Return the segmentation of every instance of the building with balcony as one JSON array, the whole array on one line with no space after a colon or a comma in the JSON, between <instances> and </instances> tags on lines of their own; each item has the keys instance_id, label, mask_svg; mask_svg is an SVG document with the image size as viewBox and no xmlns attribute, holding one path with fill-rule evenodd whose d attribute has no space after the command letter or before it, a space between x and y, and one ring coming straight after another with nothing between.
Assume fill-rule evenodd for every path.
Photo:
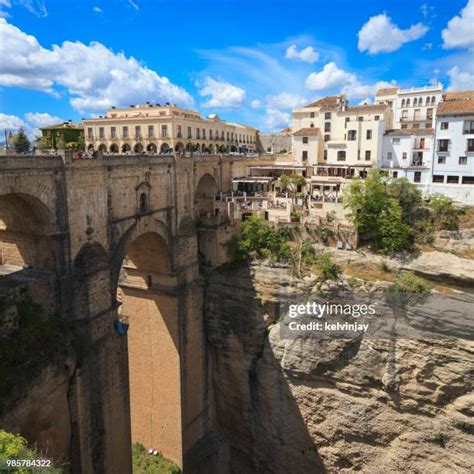
<instances>
[{"instance_id":1,"label":"building with balcony","mask_svg":"<svg viewBox=\"0 0 474 474\"><path fill-rule=\"evenodd\" d=\"M464 92L446 93L438 107L435 134L435 145L430 192L440 192L456 200L469 204L474 204L474 91L466 91Z\"/></svg>"},{"instance_id":2,"label":"building with balcony","mask_svg":"<svg viewBox=\"0 0 474 474\"><path fill-rule=\"evenodd\" d=\"M402 129L434 128L435 115L437 106L442 99L443 87L440 83L434 86L426 86L418 88L403 89L397 88L381 89L376 93L375 100L375 104L387 104L392 108L393 114L393 129Z\"/></svg>"},{"instance_id":3,"label":"building with balcony","mask_svg":"<svg viewBox=\"0 0 474 474\"><path fill-rule=\"evenodd\" d=\"M379 159L379 166L383 169L387 170L393 178L404 177L426 191L430 183L433 152L433 145L434 129L417 129L407 129L389 130L384 134L383 143L383 151Z\"/></svg>"},{"instance_id":4,"label":"building with balcony","mask_svg":"<svg viewBox=\"0 0 474 474\"><path fill-rule=\"evenodd\" d=\"M164 105L147 103L143 105L132 105L128 108L118 109L114 107L108 110L106 115L95 118L83 120L85 145L88 151L97 150L110 153L162 153L190 151L203 153L246 152L260 151L258 146L259 142L258 130L248 126L227 122L215 115L211 115L207 118L202 118L198 112L181 108L169 103Z\"/></svg>"}]
</instances>

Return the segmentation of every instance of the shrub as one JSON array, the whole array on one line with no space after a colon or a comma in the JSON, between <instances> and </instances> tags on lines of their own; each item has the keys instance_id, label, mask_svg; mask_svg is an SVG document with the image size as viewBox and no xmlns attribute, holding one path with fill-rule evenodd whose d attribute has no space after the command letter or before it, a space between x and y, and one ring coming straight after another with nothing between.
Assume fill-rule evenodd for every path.
<instances>
[{"instance_id":1,"label":"shrub","mask_svg":"<svg viewBox=\"0 0 474 474\"><path fill-rule=\"evenodd\" d=\"M316 259L316 269L319 275L319 281L324 282L330 280L338 280L342 272L340 266L336 264L333 260L332 256L329 252L325 252L318 255Z\"/></svg>"},{"instance_id":2,"label":"shrub","mask_svg":"<svg viewBox=\"0 0 474 474\"><path fill-rule=\"evenodd\" d=\"M459 230L459 217L465 212L462 208L457 208L453 205L453 201L449 198L445 196L437 194L430 197L429 206L431 213L431 222L434 228L440 230Z\"/></svg>"},{"instance_id":3,"label":"shrub","mask_svg":"<svg viewBox=\"0 0 474 474\"><path fill-rule=\"evenodd\" d=\"M410 272L404 272L399 275L396 281L385 290L385 294L387 301L391 304L401 306L408 304L416 304L422 301L431 290L432 286L424 279Z\"/></svg>"},{"instance_id":4,"label":"shrub","mask_svg":"<svg viewBox=\"0 0 474 474\"><path fill-rule=\"evenodd\" d=\"M134 443L132 446L132 454L133 474L179 474L181 471L178 466L171 461L165 458L159 453L156 455L150 455L144 447L139 443Z\"/></svg>"}]
</instances>

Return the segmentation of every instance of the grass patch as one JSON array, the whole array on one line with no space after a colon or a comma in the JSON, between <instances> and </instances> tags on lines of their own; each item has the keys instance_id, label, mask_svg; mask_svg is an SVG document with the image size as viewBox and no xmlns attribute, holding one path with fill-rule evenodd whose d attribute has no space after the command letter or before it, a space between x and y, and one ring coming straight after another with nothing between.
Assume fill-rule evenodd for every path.
<instances>
[{"instance_id":1,"label":"grass patch","mask_svg":"<svg viewBox=\"0 0 474 474\"><path fill-rule=\"evenodd\" d=\"M396 274L390 270L388 266L382 267L382 265L370 264L357 264L347 263L342 266L343 273L351 277L354 277L366 281L381 281L394 282L396 279Z\"/></svg>"},{"instance_id":2,"label":"grass patch","mask_svg":"<svg viewBox=\"0 0 474 474\"><path fill-rule=\"evenodd\" d=\"M402 272L397 275L396 280L393 284L386 288L385 293L386 300L390 303L399 306L404 306L407 304L416 304L422 302L424 298L428 295L433 287L427 280L410 272Z\"/></svg>"},{"instance_id":3,"label":"grass patch","mask_svg":"<svg viewBox=\"0 0 474 474\"><path fill-rule=\"evenodd\" d=\"M466 207L465 209L464 207L464 212L459 218L459 229L467 229L474 228L474 207Z\"/></svg>"},{"instance_id":4,"label":"grass patch","mask_svg":"<svg viewBox=\"0 0 474 474\"><path fill-rule=\"evenodd\" d=\"M159 453L155 456L149 454L145 448L139 442L132 445L132 461L133 469L132 467L133 474L177 474L181 473L180 468L173 462L165 458Z\"/></svg>"}]
</instances>

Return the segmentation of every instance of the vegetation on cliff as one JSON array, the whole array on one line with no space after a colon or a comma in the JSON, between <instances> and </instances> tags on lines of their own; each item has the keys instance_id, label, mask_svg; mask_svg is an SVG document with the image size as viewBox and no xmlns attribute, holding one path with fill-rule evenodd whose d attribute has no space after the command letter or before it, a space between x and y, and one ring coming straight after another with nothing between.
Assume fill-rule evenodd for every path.
<instances>
[{"instance_id":1,"label":"vegetation on cliff","mask_svg":"<svg viewBox=\"0 0 474 474\"><path fill-rule=\"evenodd\" d=\"M149 454L145 448L139 442L132 445L132 452L133 474L179 474L181 471L177 465L171 461L166 459L159 453L155 456Z\"/></svg>"},{"instance_id":2,"label":"vegetation on cliff","mask_svg":"<svg viewBox=\"0 0 474 474\"><path fill-rule=\"evenodd\" d=\"M0 414L4 409L16 384L30 380L45 361L50 362L55 360L60 356L65 356L70 349L72 341L72 335L65 323L59 316L49 314L39 305L34 303L28 298L17 303L18 323L18 328L8 335L0 339ZM2 304L0 300L0 312Z\"/></svg>"},{"instance_id":3,"label":"vegetation on cliff","mask_svg":"<svg viewBox=\"0 0 474 474\"><path fill-rule=\"evenodd\" d=\"M40 461L48 458L39 453L34 449L28 446L27 442L23 437L1 430L0 431L0 472L6 472L14 474L25 474L33 472L40 472L43 474L58 474L64 471L62 469L56 468L43 467L40 469L32 469L32 467L15 467L6 463L9 461L22 460L29 461Z\"/></svg>"},{"instance_id":4,"label":"vegetation on cliff","mask_svg":"<svg viewBox=\"0 0 474 474\"><path fill-rule=\"evenodd\" d=\"M410 249L415 242L424 242L430 239L434 230L457 230L459 226L459 217L464 211L455 207L451 199L438 195L433 195L425 202L420 191L405 178L390 178L382 170L372 170L366 180L352 182L345 195L345 206L349 211L348 217L357 227L361 242L369 244L378 252L388 254Z\"/></svg>"}]
</instances>

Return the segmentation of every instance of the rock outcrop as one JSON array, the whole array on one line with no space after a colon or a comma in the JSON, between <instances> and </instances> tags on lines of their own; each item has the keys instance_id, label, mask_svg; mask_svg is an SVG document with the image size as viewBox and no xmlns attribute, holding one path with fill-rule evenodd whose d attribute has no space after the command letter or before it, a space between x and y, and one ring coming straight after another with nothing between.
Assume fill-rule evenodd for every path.
<instances>
[{"instance_id":1,"label":"rock outcrop","mask_svg":"<svg viewBox=\"0 0 474 474\"><path fill-rule=\"evenodd\" d=\"M395 310L386 301L383 284L352 288L348 284L326 285L323 292L314 290L314 278L294 280L287 269L259 263L223 274L215 273L209 277L207 292L206 320L218 422L228 441L229 472L348 472L356 470L364 472L471 472L474 465L474 392L474 354L472 310L474 298L471 294L457 291L452 293L432 293L421 303ZM378 316L390 320L395 315L403 336L381 338L364 336L343 339L329 338L323 340L302 335L289 338L283 329L285 322L280 313L281 304L290 298L308 295L322 301L369 302L378 304Z\"/></svg>"}]
</instances>

